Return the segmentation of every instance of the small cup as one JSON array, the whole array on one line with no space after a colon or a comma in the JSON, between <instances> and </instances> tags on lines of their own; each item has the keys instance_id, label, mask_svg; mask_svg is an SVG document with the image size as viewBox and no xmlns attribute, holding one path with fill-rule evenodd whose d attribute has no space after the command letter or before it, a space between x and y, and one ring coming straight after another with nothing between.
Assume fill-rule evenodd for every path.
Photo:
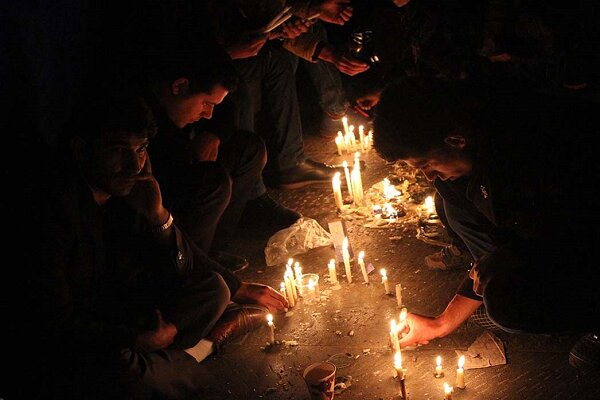
<instances>
[{"instance_id":1,"label":"small cup","mask_svg":"<svg viewBox=\"0 0 600 400\"><path fill-rule=\"evenodd\" d=\"M334 397L334 391L336 367L333 363L327 362L317 362L306 367L303 373L303 377L307 385L310 395L310 400L332 400Z\"/></svg>"},{"instance_id":2,"label":"small cup","mask_svg":"<svg viewBox=\"0 0 600 400\"><path fill-rule=\"evenodd\" d=\"M319 274L309 273L307 274L302 274L300 280L296 282L300 296L302 297L305 304L314 304L320 302L319 278Z\"/></svg>"}]
</instances>

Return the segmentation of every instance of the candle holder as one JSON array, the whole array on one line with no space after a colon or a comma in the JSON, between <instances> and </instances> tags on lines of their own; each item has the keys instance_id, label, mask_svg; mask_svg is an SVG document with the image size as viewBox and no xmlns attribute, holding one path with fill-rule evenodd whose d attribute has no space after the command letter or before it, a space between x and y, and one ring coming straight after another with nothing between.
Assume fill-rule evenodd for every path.
<instances>
[{"instance_id":1,"label":"candle holder","mask_svg":"<svg viewBox=\"0 0 600 400\"><path fill-rule=\"evenodd\" d=\"M319 274L309 273L307 274L302 274L301 278L296 283L299 293L306 305L307 304L315 304L320 302L319 278Z\"/></svg>"}]
</instances>

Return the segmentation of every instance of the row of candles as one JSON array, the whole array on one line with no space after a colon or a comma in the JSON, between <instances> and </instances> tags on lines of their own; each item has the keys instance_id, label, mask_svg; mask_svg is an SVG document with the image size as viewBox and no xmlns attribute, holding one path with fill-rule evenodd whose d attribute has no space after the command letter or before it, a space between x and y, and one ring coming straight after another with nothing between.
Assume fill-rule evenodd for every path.
<instances>
[{"instance_id":1,"label":"row of candles","mask_svg":"<svg viewBox=\"0 0 600 400\"><path fill-rule=\"evenodd\" d=\"M358 128L359 137L357 142L355 133L355 129L354 125L348 126L348 122L346 117L343 117L342 120L344 128L344 132L338 130L335 140L338 155L341 155L345 153L351 153L357 151L368 151L372 149L373 131L371 130L365 135L364 126L360 125Z\"/></svg>"},{"instance_id":2,"label":"row of candles","mask_svg":"<svg viewBox=\"0 0 600 400\"><path fill-rule=\"evenodd\" d=\"M343 161L343 165L347 189L352 198L354 205L359 207L364 205L364 195L361 172L360 165L360 152L356 152L354 158L354 163L351 173L347 161ZM336 207L341 211L343 210L343 198L341 188L341 173L338 172L334 174L332 181L332 185Z\"/></svg>"}]
</instances>

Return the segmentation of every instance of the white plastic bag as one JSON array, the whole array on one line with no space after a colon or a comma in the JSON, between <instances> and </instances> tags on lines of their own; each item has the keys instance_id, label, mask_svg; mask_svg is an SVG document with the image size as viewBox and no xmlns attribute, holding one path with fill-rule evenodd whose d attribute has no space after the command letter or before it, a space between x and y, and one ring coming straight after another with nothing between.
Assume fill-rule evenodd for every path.
<instances>
[{"instance_id":1,"label":"white plastic bag","mask_svg":"<svg viewBox=\"0 0 600 400\"><path fill-rule=\"evenodd\" d=\"M308 218L301 218L289 227L281 230L277 232L269 238L265 251L265 255L266 265L270 266L284 263L291 257L317 247L327 246L332 245L331 234L321 227L316 220Z\"/></svg>"}]
</instances>

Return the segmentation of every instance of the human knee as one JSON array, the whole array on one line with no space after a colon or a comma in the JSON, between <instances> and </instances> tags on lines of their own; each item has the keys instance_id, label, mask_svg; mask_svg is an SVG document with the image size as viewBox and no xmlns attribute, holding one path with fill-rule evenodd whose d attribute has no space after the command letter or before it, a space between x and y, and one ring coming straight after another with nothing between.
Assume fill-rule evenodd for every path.
<instances>
[{"instance_id":1,"label":"human knee","mask_svg":"<svg viewBox=\"0 0 600 400\"><path fill-rule=\"evenodd\" d=\"M196 197L202 197L209 196L220 199L224 204L228 204L231 197L232 187L232 180L227 170L220 164L216 162L202 162L192 166L189 177L191 193Z\"/></svg>"}]
</instances>

